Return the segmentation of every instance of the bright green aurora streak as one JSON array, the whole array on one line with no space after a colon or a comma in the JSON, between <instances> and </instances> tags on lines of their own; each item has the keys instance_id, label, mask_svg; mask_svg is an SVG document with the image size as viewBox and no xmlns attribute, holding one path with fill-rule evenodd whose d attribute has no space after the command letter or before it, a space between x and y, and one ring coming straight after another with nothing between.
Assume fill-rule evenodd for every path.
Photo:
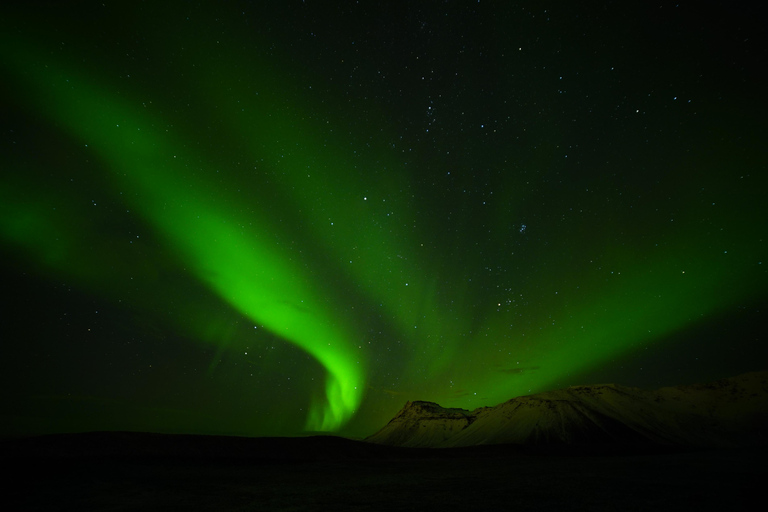
<instances>
[{"instance_id":1,"label":"bright green aurora streak","mask_svg":"<svg viewBox=\"0 0 768 512\"><path fill-rule=\"evenodd\" d=\"M332 320L320 293L312 288L311 279L295 260L296 256L269 241L267 220L253 228L259 216L256 212L244 218L242 205L234 205L231 197L224 203L215 199L211 193L216 185L180 176L184 161L193 160L182 143L171 141L152 128L159 123L100 92L105 89L94 85L73 70L58 70L53 62L40 66L47 70L27 85L36 88L34 96L47 98L49 102L38 105L55 122L69 130L72 136L98 152L114 171L116 187L131 190L130 195L142 198L135 205L151 223L164 233L199 277L241 312L281 337L294 343L314 356L327 369L326 401L314 402L309 412L307 430L336 430L350 418L362 400L364 385L364 366L349 332ZM41 211L22 212L23 205L17 205L18 209L3 213L3 232L38 254L48 255L60 245ZM18 226L20 217L31 225ZM52 82L56 85L46 89L40 86ZM27 59L41 59L35 55L26 55Z\"/></svg>"}]
</instances>

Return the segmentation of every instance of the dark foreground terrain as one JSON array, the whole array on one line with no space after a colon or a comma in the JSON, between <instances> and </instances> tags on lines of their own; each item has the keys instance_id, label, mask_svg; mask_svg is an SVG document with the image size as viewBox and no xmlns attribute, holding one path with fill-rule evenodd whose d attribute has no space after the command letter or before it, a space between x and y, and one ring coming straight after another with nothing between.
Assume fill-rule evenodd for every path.
<instances>
[{"instance_id":1,"label":"dark foreground terrain","mask_svg":"<svg viewBox=\"0 0 768 512\"><path fill-rule=\"evenodd\" d=\"M540 449L503 446L445 449L412 449L388 447L334 437L280 438L249 438L122 433L93 433L49 436L3 442L3 458L12 478L7 478L4 510L233 510L238 511L293 510L453 510L745 510L765 484L761 476L768 449L744 450L674 451L635 447Z\"/></svg>"}]
</instances>

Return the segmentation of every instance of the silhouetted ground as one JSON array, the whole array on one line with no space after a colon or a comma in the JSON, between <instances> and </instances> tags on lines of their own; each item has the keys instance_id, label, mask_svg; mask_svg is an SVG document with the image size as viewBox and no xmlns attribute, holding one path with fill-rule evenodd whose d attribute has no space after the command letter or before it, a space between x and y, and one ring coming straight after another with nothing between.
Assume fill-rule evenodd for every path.
<instances>
[{"instance_id":1,"label":"silhouetted ground","mask_svg":"<svg viewBox=\"0 0 768 512\"><path fill-rule=\"evenodd\" d=\"M354 511L379 510L434 510L439 507L455 510L745 510L763 486L762 470L768 449L675 452L639 447L574 448L567 451L531 449L508 446L419 450L387 447L332 437L250 439L246 438L122 433L92 433L43 437L3 442L3 458L11 472L5 510L184 510L287 511L310 510Z\"/></svg>"}]
</instances>

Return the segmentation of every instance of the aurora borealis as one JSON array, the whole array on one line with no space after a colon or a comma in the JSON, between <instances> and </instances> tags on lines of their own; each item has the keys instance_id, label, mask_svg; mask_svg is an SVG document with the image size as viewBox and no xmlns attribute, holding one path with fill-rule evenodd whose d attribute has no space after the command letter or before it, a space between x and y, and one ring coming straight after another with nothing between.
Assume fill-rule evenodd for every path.
<instances>
[{"instance_id":1,"label":"aurora borealis","mask_svg":"<svg viewBox=\"0 0 768 512\"><path fill-rule=\"evenodd\" d=\"M7 434L108 429L288 436L321 429L361 437L380 427L409 399L471 409L554 387L610 380L626 385L670 385L765 368L767 351L760 316L766 302L768 214L763 81L764 33L748 9L708 4L626 2L585 8L569 2L338 3L294 2L49 3L45 8L2 7L0 48L3 94L0 229L5 290L2 379Z\"/></svg>"}]
</instances>

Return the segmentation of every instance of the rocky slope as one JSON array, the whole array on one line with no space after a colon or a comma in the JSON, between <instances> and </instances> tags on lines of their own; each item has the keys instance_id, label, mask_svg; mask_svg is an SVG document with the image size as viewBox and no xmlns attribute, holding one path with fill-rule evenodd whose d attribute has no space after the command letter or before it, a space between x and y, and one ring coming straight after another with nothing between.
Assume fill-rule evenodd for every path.
<instances>
[{"instance_id":1,"label":"rocky slope","mask_svg":"<svg viewBox=\"0 0 768 512\"><path fill-rule=\"evenodd\" d=\"M368 438L369 442L397 446L422 447L444 447L510 443L527 445L652 444L672 446L711 447L768 446L768 372L755 372L712 383L645 390L611 384L573 387L513 399L493 407L480 408L473 411L443 408L432 402L410 402L381 430Z\"/></svg>"}]
</instances>

